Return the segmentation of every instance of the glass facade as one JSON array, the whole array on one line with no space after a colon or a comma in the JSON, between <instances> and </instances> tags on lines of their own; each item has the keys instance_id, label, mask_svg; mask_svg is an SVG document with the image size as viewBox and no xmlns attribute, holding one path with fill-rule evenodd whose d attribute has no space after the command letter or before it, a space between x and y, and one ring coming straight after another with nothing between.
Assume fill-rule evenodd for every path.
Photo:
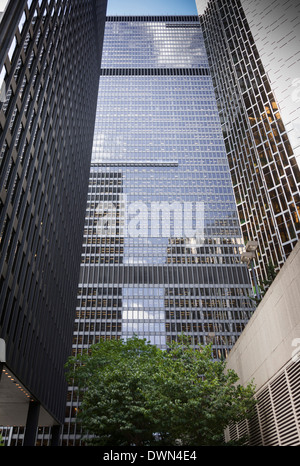
<instances>
[{"instance_id":1,"label":"glass facade","mask_svg":"<svg viewBox=\"0 0 300 466\"><path fill-rule=\"evenodd\" d=\"M300 3L296 0L288 0L284 2L277 0L275 4L273 0L241 0L241 4L244 10L245 15L266 72L268 75L277 102L281 112L282 119L288 132L289 138L291 144L299 167L300 167L300 46Z\"/></svg>"},{"instance_id":2,"label":"glass facade","mask_svg":"<svg viewBox=\"0 0 300 466\"><path fill-rule=\"evenodd\" d=\"M243 246L237 211L212 80L198 17L107 17L106 25L84 232L73 344L73 354L79 353L102 338L127 338L136 334L163 348L181 333L188 334L194 346L212 342L214 358L224 357L237 339L253 311L251 284L247 267L240 261L240 253ZM76 412L80 402L69 386L63 445L80 445L80 430L76 424Z\"/></svg>"},{"instance_id":3,"label":"glass facade","mask_svg":"<svg viewBox=\"0 0 300 466\"><path fill-rule=\"evenodd\" d=\"M242 232L245 243L250 240L258 242L256 265L256 272L261 283L267 279L268 266L271 262L279 270L300 238L300 171L290 139L289 133L285 125L267 73L258 51L240 0L229 1L225 0L199 2L199 13L201 4L207 3L204 13L199 17L204 36L222 127ZM278 28L278 13L271 20L275 19ZM278 47L277 43L272 43L272 48ZM283 37L280 46L286 42Z\"/></svg>"}]
</instances>

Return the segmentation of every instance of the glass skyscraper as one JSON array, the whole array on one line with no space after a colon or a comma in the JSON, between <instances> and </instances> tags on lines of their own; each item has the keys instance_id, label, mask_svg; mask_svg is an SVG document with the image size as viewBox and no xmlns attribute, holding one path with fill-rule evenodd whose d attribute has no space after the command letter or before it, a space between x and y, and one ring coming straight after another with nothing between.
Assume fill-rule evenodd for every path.
<instances>
[{"instance_id":1,"label":"glass skyscraper","mask_svg":"<svg viewBox=\"0 0 300 466\"><path fill-rule=\"evenodd\" d=\"M271 0L241 0L241 4L243 9L259 54L270 81L270 83L280 110L282 119L286 128L293 151L300 169L300 63L300 3L296 0L288 0L284 2Z\"/></svg>"},{"instance_id":2,"label":"glass skyscraper","mask_svg":"<svg viewBox=\"0 0 300 466\"><path fill-rule=\"evenodd\" d=\"M108 17L106 24L85 222L72 353L78 354L102 338L128 338L136 334L163 348L181 333L188 334L194 347L212 342L214 358L224 358L245 326L253 311L252 290L248 270L241 262L240 253L243 246L239 221L217 106L200 24L198 16ZM66 445L80 445L80 427L76 425L76 412L80 403L73 387L69 387L66 417L62 443Z\"/></svg>"},{"instance_id":3,"label":"glass skyscraper","mask_svg":"<svg viewBox=\"0 0 300 466\"><path fill-rule=\"evenodd\" d=\"M248 2L245 11L241 0L197 0L198 9L218 106L242 232L244 241L257 241L258 247L255 265L258 278L261 284L267 279L269 263L273 264L278 272L300 238L300 194L299 141L296 136L296 131L299 120L297 110L297 79L291 80L291 76L297 76L299 66L298 51L299 40L295 31L299 27L292 22L292 18L297 22L296 12L299 7L293 0L289 0L279 7L277 2L257 2L261 5L256 9L254 1ZM277 89L284 112L284 119L273 88ZM268 73L272 70L273 82L271 83ZM282 51L289 49L284 59ZM288 84L284 90L283 80ZM255 37L260 46L256 46ZM291 97L287 98L289 92Z\"/></svg>"}]
</instances>

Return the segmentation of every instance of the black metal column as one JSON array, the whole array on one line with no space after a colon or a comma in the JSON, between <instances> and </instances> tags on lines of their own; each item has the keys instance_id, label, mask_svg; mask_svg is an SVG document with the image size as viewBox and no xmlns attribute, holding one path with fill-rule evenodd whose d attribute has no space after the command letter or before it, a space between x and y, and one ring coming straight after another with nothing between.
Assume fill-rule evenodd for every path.
<instances>
[{"instance_id":1,"label":"black metal column","mask_svg":"<svg viewBox=\"0 0 300 466\"><path fill-rule=\"evenodd\" d=\"M51 437L51 446L59 446L59 442L61 431L61 425L54 425L53 427L52 425L51 432L52 436Z\"/></svg>"},{"instance_id":2,"label":"black metal column","mask_svg":"<svg viewBox=\"0 0 300 466\"><path fill-rule=\"evenodd\" d=\"M24 446L35 446L36 437L37 433L38 423L40 407L40 403L36 402L37 401L33 401L29 403L29 405L27 419L24 440Z\"/></svg>"}]
</instances>

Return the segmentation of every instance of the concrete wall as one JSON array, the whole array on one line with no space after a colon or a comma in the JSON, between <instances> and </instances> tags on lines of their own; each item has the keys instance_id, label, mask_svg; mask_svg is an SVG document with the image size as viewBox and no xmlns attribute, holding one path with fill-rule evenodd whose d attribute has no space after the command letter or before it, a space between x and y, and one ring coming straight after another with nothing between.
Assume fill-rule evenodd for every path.
<instances>
[{"instance_id":1,"label":"concrete wall","mask_svg":"<svg viewBox=\"0 0 300 466\"><path fill-rule=\"evenodd\" d=\"M258 390L290 361L298 357L294 354L300 347L300 241L293 251L271 286L227 358L227 367L235 370L240 378L240 384L246 384L253 379Z\"/></svg>"}]
</instances>

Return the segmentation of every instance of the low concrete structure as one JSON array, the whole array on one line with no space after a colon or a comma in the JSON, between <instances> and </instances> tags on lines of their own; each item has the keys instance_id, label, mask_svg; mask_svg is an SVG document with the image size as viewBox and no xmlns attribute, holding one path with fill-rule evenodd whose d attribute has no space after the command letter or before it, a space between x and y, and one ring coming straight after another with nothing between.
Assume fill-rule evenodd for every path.
<instances>
[{"instance_id":1,"label":"low concrete structure","mask_svg":"<svg viewBox=\"0 0 300 466\"><path fill-rule=\"evenodd\" d=\"M300 280L300 243L298 243L272 284L229 355L227 361L227 367L234 370L238 374L241 384L246 385L253 379L257 390L256 395L260 402L257 408L256 419L246 425L236 426L227 433L227 439L240 437L242 433L249 433L252 444L269 445L300 445Z\"/></svg>"}]
</instances>

